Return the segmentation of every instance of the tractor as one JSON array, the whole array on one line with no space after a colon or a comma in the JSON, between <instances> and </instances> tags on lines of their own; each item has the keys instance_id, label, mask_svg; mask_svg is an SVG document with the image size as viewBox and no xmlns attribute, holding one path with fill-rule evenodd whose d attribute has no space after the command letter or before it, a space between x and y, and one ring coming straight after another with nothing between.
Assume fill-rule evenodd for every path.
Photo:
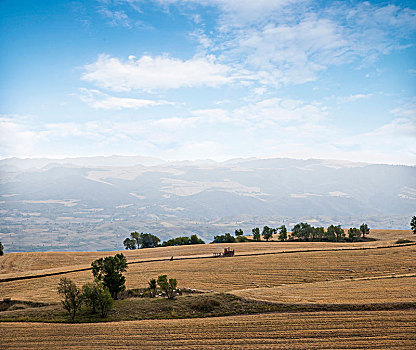
<instances>
[{"instance_id":1,"label":"tractor","mask_svg":"<svg viewBox=\"0 0 416 350\"><path fill-rule=\"evenodd\" d=\"M234 249L229 247L228 248L224 248L224 251L221 253L214 253L214 257L230 257L234 256Z\"/></svg>"}]
</instances>

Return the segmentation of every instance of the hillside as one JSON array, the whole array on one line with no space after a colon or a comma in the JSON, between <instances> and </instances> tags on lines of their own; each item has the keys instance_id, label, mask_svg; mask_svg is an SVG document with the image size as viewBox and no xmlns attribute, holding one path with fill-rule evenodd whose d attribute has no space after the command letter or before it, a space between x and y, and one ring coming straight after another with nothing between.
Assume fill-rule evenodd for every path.
<instances>
[{"instance_id":1,"label":"hillside","mask_svg":"<svg viewBox=\"0 0 416 350\"><path fill-rule=\"evenodd\" d=\"M338 223L345 227L356 226L365 221L373 228L407 228L416 203L416 168L407 166L380 165L323 160L269 159L237 159L224 162L203 161L197 162L168 162L140 157L93 157L58 160L38 159L31 160L7 159L0 161L1 183L0 239L10 251L79 250L118 250L125 235L134 230L152 232L164 240L185 233L195 233L209 242L215 234L234 230L239 227L246 231L255 226L285 224L290 226L299 221L308 221L316 226Z\"/></svg>"}]
</instances>

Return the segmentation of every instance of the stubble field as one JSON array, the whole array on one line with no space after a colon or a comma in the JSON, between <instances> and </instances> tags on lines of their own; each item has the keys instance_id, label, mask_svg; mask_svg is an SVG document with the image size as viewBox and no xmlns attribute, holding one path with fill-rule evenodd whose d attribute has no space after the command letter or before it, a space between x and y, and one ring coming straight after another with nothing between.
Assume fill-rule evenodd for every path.
<instances>
[{"instance_id":1,"label":"stubble field","mask_svg":"<svg viewBox=\"0 0 416 350\"><path fill-rule=\"evenodd\" d=\"M289 311L226 317L116 322L93 324L60 324L0 322L0 348L11 349L123 349L138 346L142 348L169 348L207 349L212 348L259 349L263 348L292 349L412 349L416 343L416 311L414 307L393 310L382 309L386 305L416 302L416 245L392 246L395 241L410 232L378 230L378 241L353 244L319 243L286 243L268 242L235 244L236 256L232 258L209 258L213 252L221 251L225 244L160 248L125 252L129 262L142 262L129 265L126 275L128 288L144 288L149 279L164 274L177 279L179 286L208 291L231 293L245 298L282 304L331 305L382 305L372 311L344 311L294 312ZM97 253L35 253L7 254L0 258L0 278L39 275L53 271L66 271L88 266L96 258L114 254L114 252ZM91 271L79 271L63 275L49 276L0 283L0 298L56 303L60 300L55 288L62 276L70 278L80 285L92 280ZM168 259L173 255L174 261L143 261ZM203 259L175 260L180 257Z\"/></svg>"}]
</instances>

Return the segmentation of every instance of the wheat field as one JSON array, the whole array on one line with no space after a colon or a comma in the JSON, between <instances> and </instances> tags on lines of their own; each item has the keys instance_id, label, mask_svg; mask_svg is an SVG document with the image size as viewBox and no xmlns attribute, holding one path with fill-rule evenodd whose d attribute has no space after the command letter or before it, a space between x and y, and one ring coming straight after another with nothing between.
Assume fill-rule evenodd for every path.
<instances>
[{"instance_id":1,"label":"wheat field","mask_svg":"<svg viewBox=\"0 0 416 350\"><path fill-rule=\"evenodd\" d=\"M211 318L204 319L158 320L119 322L92 324L51 324L29 323L0 323L0 348L25 350L38 349L58 350L71 349L130 349L134 348L147 349L288 349L329 349L333 350L350 349L392 349L413 350L416 343L416 310L400 311L284 313Z\"/></svg>"},{"instance_id":2,"label":"wheat field","mask_svg":"<svg viewBox=\"0 0 416 350\"><path fill-rule=\"evenodd\" d=\"M356 243L291 243L269 242L231 244L237 252L233 258L211 258L213 252L220 252L226 244L156 248L124 252L129 262L142 262L130 264L126 273L127 288L144 288L149 279L164 274L177 279L179 287L186 287L206 291L227 292L246 298L271 302L294 304L363 304L416 302L416 245L391 246L398 238L405 238L409 231L372 230L372 234L379 237L379 241ZM353 311L333 312L327 311L295 313L290 312L208 318L135 321L87 324L8 323L0 321L0 349L126 349L139 346L145 349L210 349L214 348L245 349L413 349L416 342L416 309L405 310ZM27 253L7 254L0 258L1 278L36 275L89 267L93 259L114 254L116 252L86 252L82 253ZM65 274L5 282L0 282L0 298L45 302L56 302L60 300L56 290L60 278L64 276L74 280L79 286L92 280L91 271L80 271ZM180 257L203 257L203 259L176 260ZM176 259L168 261L172 254Z\"/></svg>"}]
</instances>

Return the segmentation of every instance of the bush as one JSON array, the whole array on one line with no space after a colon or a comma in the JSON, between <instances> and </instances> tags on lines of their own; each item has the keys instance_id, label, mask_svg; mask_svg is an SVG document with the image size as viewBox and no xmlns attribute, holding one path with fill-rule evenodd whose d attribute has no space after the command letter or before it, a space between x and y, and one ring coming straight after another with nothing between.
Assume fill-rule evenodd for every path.
<instances>
[{"instance_id":1,"label":"bush","mask_svg":"<svg viewBox=\"0 0 416 350\"><path fill-rule=\"evenodd\" d=\"M91 313L95 314L99 309L101 317L107 317L108 311L112 309L113 303L113 299L108 289L104 287L102 283L96 283L89 283L83 286L82 291L83 289L83 296L85 304L91 308Z\"/></svg>"},{"instance_id":2,"label":"bush","mask_svg":"<svg viewBox=\"0 0 416 350\"><path fill-rule=\"evenodd\" d=\"M397 244L401 244L410 243L414 243L414 241L406 239L399 239L394 243Z\"/></svg>"},{"instance_id":3,"label":"bush","mask_svg":"<svg viewBox=\"0 0 416 350\"><path fill-rule=\"evenodd\" d=\"M202 312L210 312L214 310L216 308L220 306L220 302L217 300L213 298L201 298L196 300L191 304L191 308L197 311Z\"/></svg>"},{"instance_id":4,"label":"bush","mask_svg":"<svg viewBox=\"0 0 416 350\"><path fill-rule=\"evenodd\" d=\"M157 282L154 278L152 279L148 282L149 287L149 291L150 297L154 298L156 296L157 288Z\"/></svg>"},{"instance_id":5,"label":"bush","mask_svg":"<svg viewBox=\"0 0 416 350\"><path fill-rule=\"evenodd\" d=\"M4 253L4 247L0 241L0 255L1 257Z\"/></svg>"},{"instance_id":6,"label":"bush","mask_svg":"<svg viewBox=\"0 0 416 350\"><path fill-rule=\"evenodd\" d=\"M69 279L65 278L61 278L61 279L58 285L58 292L63 298L62 303L63 307L67 310L70 315L73 321L77 312L81 307L83 300L82 291L77 287L75 283Z\"/></svg>"},{"instance_id":7,"label":"bush","mask_svg":"<svg viewBox=\"0 0 416 350\"><path fill-rule=\"evenodd\" d=\"M169 240L162 243L162 246L175 246L184 245L201 244L205 244L205 242L201 239L196 236L198 235L191 235L191 237L190 238L183 236L185 237L179 237L173 238Z\"/></svg>"},{"instance_id":8,"label":"bush","mask_svg":"<svg viewBox=\"0 0 416 350\"><path fill-rule=\"evenodd\" d=\"M158 277L157 283L162 291L165 293L169 300L170 299L174 299L177 293L176 289L177 287L177 280L175 279L171 279L167 280L167 275L162 275Z\"/></svg>"}]
</instances>

